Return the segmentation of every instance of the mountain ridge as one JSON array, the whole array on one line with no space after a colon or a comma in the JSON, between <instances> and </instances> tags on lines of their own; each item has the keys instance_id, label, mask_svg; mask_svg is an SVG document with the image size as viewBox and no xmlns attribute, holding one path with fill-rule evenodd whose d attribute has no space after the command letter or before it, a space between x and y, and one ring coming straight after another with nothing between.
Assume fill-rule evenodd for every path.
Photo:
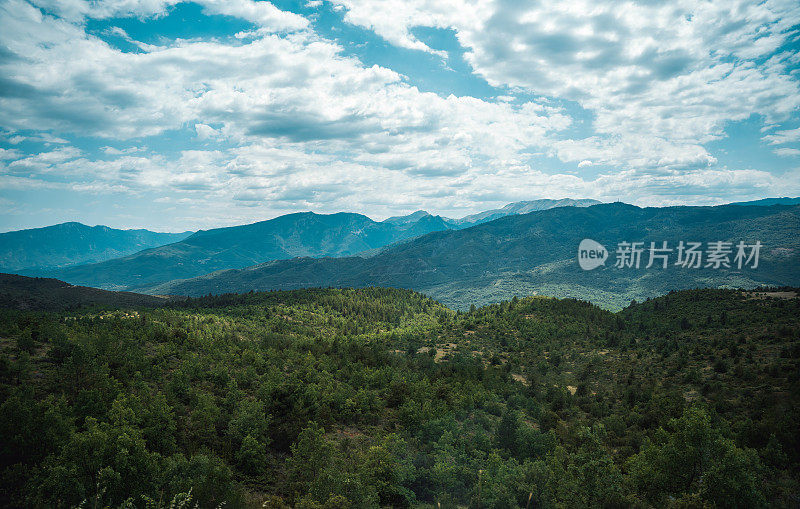
<instances>
[{"instance_id":1,"label":"mountain ridge","mask_svg":"<svg viewBox=\"0 0 800 509\"><path fill-rule=\"evenodd\" d=\"M240 268L269 260L293 258L299 256L346 256L372 249L406 238L419 236L432 230L447 227L439 220L425 217L413 223L395 225L377 222L364 215L352 213L318 214L311 212L300 212L250 224L199 231L181 241L96 264L78 266L52 272L46 275L72 282L109 289L132 289L174 279L192 277L228 268Z\"/></svg>"},{"instance_id":2,"label":"mountain ridge","mask_svg":"<svg viewBox=\"0 0 800 509\"><path fill-rule=\"evenodd\" d=\"M31 272L54 268L87 263L99 262L128 255L149 248L164 245L187 238L192 232L170 233L163 233L142 229L116 229L104 225L90 226L74 221L44 227L0 233L0 272Z\"/></svg>"},{"instance_id":3,"label":"mountain ridge","mask_svg":"<svg viewBox=\"0 0 800 509\"><path fill-rule=\"evenodd\" d=\"M350 256L362 253L367 256L380 252L385 248L434 231L441 231L472 226L470 222L455 224L454 220L420 211L404 216L395 216L383 221L374 221L366 215L348 212L321 214L308 211L287 214L263 221L240 225L198 231L178 242L147 249L111 260L30 274L59 278L73 283L115 290L130 290L154 285L177 279L189 278L220 270L245 267L263 262L300 257ZM531 208L588 204L593 200L539 200L508 204L501 212L491 210L492 216L512 214Z\"/></svg>"},{"instance_id":4,"label":"mountain ridge","mask_svg":"<svg viewBox=\"0 0 800 509\"><path fill-rule=\"evenodd\" d=\"M800 244L795 233L800 232L800 206L743 206L643 208L616 202L583 208L570 207L505 217L465 229L433 232L383 251L369 258L303 258L275 261L236 270L222 271L182 281L176 281L138 290L148 293L188 295L324 286L389 286L407 288L426 293L447 305L463 308L473 303L479 305L524 295L540 293L560 297L582 298L617 310L633 299L642 299L677 289L703 286L746 287L800 283L795 267L800 267ZM576 264L577 247L582 238L592 238L609 247L621 241L668 241L674 247L679 240L762 242L766 246L759 271L718 271L703 268L693 272L670 267L663 273L645 270L615 271L609 266L590 272L582 271Z\"/></svg>"},{"instance_id":5,"label":"mountain ridge","mask_svg":"<svg viewBox=\"0 0 800 509\"><path fill-rule=\"evenodd\" d=\"M573 199L565 198L563 199L543 199L524 201L512 202L499 209L493 209L455 219L448 219L453 225L462 225L471 226L510 215L519 214L524 214L536 211L546 210L559 207L586 207L603 203L593 199Z\"/></svg>"}]
</instances>

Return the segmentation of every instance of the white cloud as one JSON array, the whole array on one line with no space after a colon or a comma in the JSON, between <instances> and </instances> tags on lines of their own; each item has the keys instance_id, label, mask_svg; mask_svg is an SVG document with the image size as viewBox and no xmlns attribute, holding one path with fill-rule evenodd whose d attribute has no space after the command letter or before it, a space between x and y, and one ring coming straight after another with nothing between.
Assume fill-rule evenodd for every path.
<instances>
[{"instance_id":1,"label":"white cloud","mask_svg":"<svg viewBox=\"0 0 800 509\"><path fill-rule=\"evenodd\" d=\"M795 157L800 156L800 149L784 147L780 147L782 148L777 148L772 151L777 155L783 157Z\"/></svg>"},{"instance_id":2,"label":"white cloud","mask_svg":"<svg viewBox=\"0 0 800 509\"><path fill-rule=\"evenodd\" d=\"M800 142L800 127L795 129L787 130L781 130L769 135L764 136L762 139L769 144L774 145L791 143Z\"/></svg>"},{"instance_id":3,"label":"white cloud","mask_svg":"<svg viewBox=\"0 0 800 509\"><path fill-rule=\"evenodd\" d=\"M198 139L205 140L218 136L219 132L215 129L205 124L199 123L195 125L195 130L197 134Z\"/></svg>"},{"instance_id":4,"label":"white cloud","mask_svg":"<svg viewBox=\"0 0 800 509\"><path fill-rule=\"evenodd\" d=\"M754 114L763 115L768 123L785 119L800 107L800 86L791 72L797 68L797 51L779 51L792 38L800 19L800 4L790 0L769 0L755 4L746 0L654 2L572 1L549 0L528 4L508 0L450 1L417 0L406 2L368 0L335 0L347 10L346 21L370 29L399 47L430 50L410 33L414 26L453 28L474 71L496 87L516 87L552 97L575 101L594 114L593 130L598 138L568 142L567 152L554 154L568 162L581 143L585 152L600 150L604 162L624 167L660 165L663 159L687 167L714 160L701 145L724 136L725 122L744 120ZM679 156L688 147L687 158Z\"/></svg>"},{"instance_id":5,"label":"white cloud","mask_svg":"<svg viewBox=\"0 0 800 509\"><path fill-rule=\"evenodd\" d=\"M21 153L16 149L10 149L0 148L0 160L13 159L17 159L21 157Z\"/></svg>"},{"instance_id":6,"label":"white cloud","mask_svg":"<svg viewBox=\"0 0 800 509\"><path fill-rule=\"evenodd\" d=\"M400 47L433 51L413 36L413 26L453 27L475 71L504 90L497 101L422 92L392 69L367 65L345 54L342 47L315 34L302 19L264 2L204 3L206 11L250 19L260 27L233 40L184 40L141 46L139 53L124 53L83 31L85 16L155 16L167 13L173 2L60 2L50 7L68 18L49 17L27 3L10 0L0 6L0 43L20 57L0 60L0 75L13 82L15 93L0 98L0 126L5 137L37 130L39 139L59 140L65 147L28 154L5 150L0 170L15 187L68 186L76 192L123 193L146 197L166 207L181 204L187 227L254 220L297 209L369 211L380 217L420 208L456 215L533 197L589 197L650 205L750 198L763 194L799 194L797 174L776 175L752 169L720 169L705 144L722 136L724 123L761 113L773 129L798 107L797 80L787 70L797 55L772 52L784 41L784 29L796 16L794 4L774 1L727 11L716 4L630 5L623 12L604 2L544 2L523 12L496 2L342 2L348 21L370 28ZM185 134L187 146L219 149L157 153L142 147L142 138L169 132ZM592 117L590 135L574 136L572 106L545 97L524 103L527 92L578 102ZM84 153L49 132L103 138L96 156ZM798 129L765 134L764 141L773 145L793 143ZM552 157L553 167L538 168L534 153ZM617 169L589 179L599 165ZM778 147L777 154L796 157L795 148Z\"/></svg>"},{"instance_id":7,"label":"white cloud","mask_svg":"<svg viewBox=\"0 0 800 509\"><path fill-rule=\"evenodd\" d=\"M53 165L76 159L83 154L80 150L71 146L66 146L54 150L26 156L15 160L9 163L8 166L12 171L17 171L21 170L28 171L45 168L54 170Z\"/></svg>"},{"instance_id":8,"label":"white cloud","mask_svg":"<svg viewBox=\"0 0 800 509\"><path fill-rule=\"evenodd\" d=\"M84 0L32 0L33 4L70 21L80 21L87 17L99 19L114 17L136 16L142 18L165 15L170 9L184 0L105 0L101 2ZM295 30L304 29L309 22L303 17L290 12L280 10L268 1L238 0L194 0L203 7L207 14L216 14L237 17L251 22L266 30L273 31ZM121 29L114 27L119 35L124 37L128 35Z\"/></svg>"},{"instance_id":9,"label":"white cloud","mask_svg":"<svg viewBox=\"0 0 800 509\"><path fill-rule=\"evenodd\" d=\"M20 3L14 15L5 17L7 40L15 39L15 52L31 54L31 60L6 63L8 71L31 90L27 96L1 99L0 123L13 129L51 129L121 140L151 136L192 124L200 140L219 135L239 144L261 143L265 139L325 154L330 162L342 159L419 175L458 175L475 168L519 165L527 147L546 143L548 134L567 128L572 120L559 109L529 102L519 105L488 102L469 97L446 97L422 92L404 82L397 73L379 66L365 66L354 58L343 56L341 47L306 31L283 35L261 35L238 45L220 42L182 41L170 46L152 47L144 53L123 53L84 33L80 26L39 14L38 10Z\"/></svg>"},{"instance_id":10,"label":"white cloud","mask_svg":"<svg viewBox=\"0 0 800 509\"><path fill-rule=\"evenodd\" d=\"M104 154L112 156L116 156L126 154L131 154L144 151L146 147L138 147L136 146L123 149L118 149L114 147L109 146L105 146L100 148L100 149Z\"/></svg>"},{"instance_id":11,"label":"white cloud","mask_svg":"<svg viewBox=\"0 0 800 509\"><path fill-rule=\"evenodd\" d=\"M237 0L200 0L197 2L204 6L209 14L219 14L241 18L252 22L258 25L263 29L271 31L298 30L308 27L308 21L303 17L290 12L280 10L271 3L267 1Z\"/></svg>"}]
</instances>

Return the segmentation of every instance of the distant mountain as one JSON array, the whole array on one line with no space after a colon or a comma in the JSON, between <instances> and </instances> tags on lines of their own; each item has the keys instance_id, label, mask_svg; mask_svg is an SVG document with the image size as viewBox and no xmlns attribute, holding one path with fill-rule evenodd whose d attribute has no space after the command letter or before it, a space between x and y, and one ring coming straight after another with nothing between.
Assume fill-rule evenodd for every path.
<instances>
[{"instance_id":1,"label":"distant mountain","mask_svg":"<svg viewBox=\"0 0 800 509\"><path fill-rule=\"evenodd\" d=\"M88 226L74 221L46 227L15 231L0 234L0 272L35 272L43 269L61 267L78 264L99 262L131 254L145 249L159 246L182 240L193 232L175 233L158 233L142 229L134 230L123 230L110 228L106 226Z\"/></svg>"},{"instance_id":2,"label":"distant mountain","mask_svg":"<svg viewBox=\"0 0 800 509\"><path fill-rule=\"evenodd\" d=\"M621 308L633 299L641 300L677 289L701 287L752 287L760 285L800 285L800 206L743 206L642 208L619 203L584 207L560 207L534 213L509 216L466 229L434 232L387 249L370 258L358 257L280 260L237 270L227 270L182 281L174 281L147 289L146 293L188 295L192 296L258 290L337 286L393 286L421 291L449 305L462 308L530 294L583 298L610 308ZM681 241L730 241L761 242L763 246L758 269L690 269L670 265L667 269L645 268L647 253L640 269L613 267L613 261L592 271L583 271L577 264L577 247L583 238L591 238L607 247L612 256L618 242L666 242L673 248Z\"/></svg>"},{"instance_id":3,"label":"distant mountain","mask_svg":"<svg viewBox=\"0 0 800 509\"><path fill-rule=\"evenodd\" d=\"M62 281L46 278L34 278L10 274L0 274L0 309L35 310L48 310L48 311L73 309L85 306L107 306L111 307L144 306L157 306L167 302L167 298L124 292L114 292L93 288L74 286Z\"/></svg>"},{"instance_id":4,"label":"distant mountain","mask_svg":"<svg viewBox=\"0 0 800 509\"><path fill-rule=\"evenodd\" d=\"M305 212L286 215L270 220L246 225L200 231L179 242L143 251L124 257L95 264L72 267L49 274L72 283L117 290L130 290L175 279L192 277L223 269L240 268L267 261L301 257L346 256L381 247L394 242L448 228L441 217L428 215L422 216L420 220L395 224L375 221L361 214L341 213L326 215Z\"/></svg>"},{"instance_id":5,"label":"distant mountain","mask_svg":"<svg viewBox=\"0 0 800 509\"><path fill-rule=\"evenodd\" d=\"M586 207L602 203L592 199L542 199L538 200L514 202L499 209L494 209L470 215L460 218L441 217L442 221L447 225L447 229L458 229L465 228L510 215L519 214L524 214L536 211L547 210L552 208L572 206L577 207ZM405 216L396 216L385 219L384 223L397 224L406 224L417 221L428 216L435 217L422 209Z\"/></svg>"},{"instance_id":6,"label":"distant mountain","mask_svg":"<svg viewBox=\"0 0 800 509\"><path fill-rule=\"evenodd\" d=\"M800 197L795 198L784 197L780 198L767 198L758 200L732 203L732 205L754 205L761 206L784 205L796 205L800 204Z\"/></svg>"},{"instance_id":7,"label":"distant mountain","mask_svg":"<svg viewBox=\"0 0 800 509\"><path fill-rule=\"evenodd\" d=\"M421 210L417 211L405 216L395 216L387 218L382 222L390 224L407 224L411 223L416 222L423 218L431 215L427 211Z\"/></svg>"},{"instance_id":8,"label":"distant mountain","mask_svg":"<svg viewBox=\"0 0 800 509\"><path fill-rule=\"evenodd\" d=\"M460 228L472 226L510 215L521 214L526 214L532 212L546 210L559 207L586 207L602 203L600 201L589 199L562 199L558 200L550 199L542 199L538 200L514 202L507 205L500 209L494 209L463 217L459 219L445 219L448 223Z\"/></svg>"}]
</instances>

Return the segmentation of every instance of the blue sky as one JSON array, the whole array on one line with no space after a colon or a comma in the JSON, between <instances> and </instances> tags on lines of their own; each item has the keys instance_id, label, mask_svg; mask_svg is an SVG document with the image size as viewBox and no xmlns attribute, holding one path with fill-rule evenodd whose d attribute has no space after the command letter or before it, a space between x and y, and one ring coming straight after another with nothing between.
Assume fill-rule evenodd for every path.
<instances>
[{"instance_id":1,"label":"blue sky","mask_svg":"<svg viewBox=\"0 0 800 509\"><path fill-rule=\"evenodd\" d=\"M562 197L620 200L640 205L713 204L775 196L800 196L800 5L795 1L612 2L602 1L431 0L217 1L112 0L100 3L78 0L1 0L0 19L0 230L5 231L68 221L178 231L252 222L299 210L361 212L377 219L424 209L441 215L460 216L519 200Z\"/></svg>"}]
</instances>

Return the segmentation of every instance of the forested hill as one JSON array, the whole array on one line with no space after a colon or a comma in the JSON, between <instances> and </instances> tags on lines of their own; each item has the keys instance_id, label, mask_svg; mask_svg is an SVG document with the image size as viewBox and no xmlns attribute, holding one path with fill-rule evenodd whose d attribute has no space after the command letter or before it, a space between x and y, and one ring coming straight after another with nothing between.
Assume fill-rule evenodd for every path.
<instances>
[{"instance_id":1,"label":"forested hill","mask_svg":"<svg viewBox=\"0 0 800 509\"><path fill-rule=\"evenodd\" d=\"M582 298L612 309L619 309L632 300L657 296L674 289L701 287L754 287L760 285L800 285L800 206L744 206L642 208L614 202L584 208L564 207L527 214L509 216L463 230L436 232L387 249L369 258L309 258L275 261L239 270L230 270L142 289L145 293L187 295L325 286L359 287L372 285L408 288L423 292L452 307L464 308L532 294ZM746 268L694 269L675 266L675 251L667 269L645 267L649 260L644 252L640 268L616 268L613 261L592 271L582 271L577 262L578 244L585 238L596 240L613 253L619 242L667 243L674 250L680 241L709 243L718 241L754 243L759 240L763 245L757 270Z\"/></svg>"},{"instance_id":2,"label":"forested hill","mask_svg":"<svg viewBox=\"0 0 800 509\"><path fill-rule=\"evenodd\" d=\"M168 298L125 292L115 292L86 287L75 286L60 280L45 278L34 278L10 274L0 274L0 309L10 309L40 311L54 311L74 309L83 307L156 306L166 303Z\"/></svg>"},{"instance_id":3,"label":"forested hill","mask_svg":"<svg viewBox=\"0 0 800 509\"><path fill-rule=\"evenodd\" d=\"M800 386L800 302L795 288L756 293L731 290L679 291L611 313L585 302L531 296L460 313L411 291L369 288L254 293L193 299L163 307L52 313L0 311L0 505L7 507L153 507L148 500L179 504L189 498L201 507L306 508L363 507L792 507L800 495Z\"/></svg>"}]
</instances>

